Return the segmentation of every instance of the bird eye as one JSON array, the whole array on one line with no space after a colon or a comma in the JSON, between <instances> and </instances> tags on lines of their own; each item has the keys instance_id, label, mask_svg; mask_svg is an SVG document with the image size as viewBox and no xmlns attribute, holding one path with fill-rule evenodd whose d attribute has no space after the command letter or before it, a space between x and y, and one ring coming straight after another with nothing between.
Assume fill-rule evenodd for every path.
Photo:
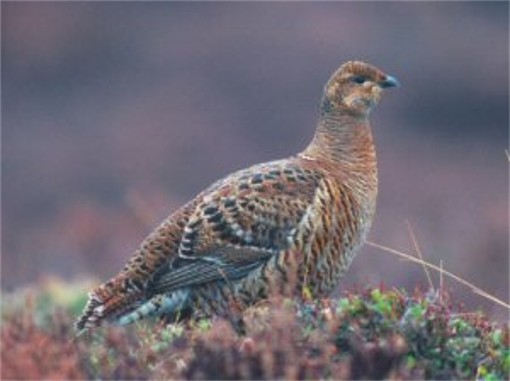
<instances>
[{"instance_id":1,"label":"bird eye","mask_svg":"<svg viewBox=\"0 0 510 381\"><path fill-rule=\"evenodd\" d=\"M366 78L362 76L353 76L351 79L351 81L357 84L363 84L366 80Z\"/></svg>"}]
</instances>

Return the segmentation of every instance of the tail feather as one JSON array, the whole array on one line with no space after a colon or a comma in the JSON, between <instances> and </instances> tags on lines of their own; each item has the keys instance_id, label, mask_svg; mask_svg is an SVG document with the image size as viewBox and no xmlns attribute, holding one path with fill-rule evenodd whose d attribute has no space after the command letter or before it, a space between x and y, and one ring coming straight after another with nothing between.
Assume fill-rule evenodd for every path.
<instances>
[{"instance_id":1,"label":"tail feather","mask_svg":"<svg viewBox=\"0 0 510 381\"><path fill-rule=\"evenodd\" d=\"M142 301L144 297L144 293L140 290L126 289L123 277L118 277L98 287L93 291L89 293L89 298L82 314L76 321L75 328L78 332L91 328L100 326L103 322L115 320L119 316L136 308Z\"/></svg>"},{"instance_id":2,"label":"tail feather","mask_svg":"<svg viewBox=\"0 0 510 381\"><path fill-rule=\"evenodd\" d=\"M189 290L179 290L169 294L159 294L147 301L137 308L125 314L122 314L117 321L119 325L126 325L142 319L149 316L159 316L163 314L174 314L183 309L187 301L189 294Z\"/></svg>"}]
</instances>

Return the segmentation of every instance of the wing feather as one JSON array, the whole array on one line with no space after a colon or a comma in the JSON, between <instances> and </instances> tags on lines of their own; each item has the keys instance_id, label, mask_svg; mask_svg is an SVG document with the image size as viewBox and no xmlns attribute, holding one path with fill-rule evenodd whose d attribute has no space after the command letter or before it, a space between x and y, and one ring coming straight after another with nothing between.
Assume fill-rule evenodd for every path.
<instances>
[{"instance_id":1,"label":"wing feather","mask_svg":"<svg viewBox=\"0 0 510 381\"><path fill-rule=\"evenodd\" d=\"M228 256L222 255L192 259L180 259L183 263L157 277L155 281L149 288L155 293L166 293L174 291L180 288L189 287L215 281L230 281L242 278L265 262L272 254L268 252L259 252L245 253L250 249L243 249L233 255ZM233 257L240 257L246 259L233 261L229 259ZM244 250L244 254L239 252Z\"/></svg>"},{"instance_id":2,"label":"wing feather","mask_svg":"<svg viewBox=\"0 0 510 381\"><path fill-rule=\"evenodd\" d=\"M176 260L154 277L151 289L158 293L224 279L238 279L246 276L273 256L288 248L301 220L311 205L320 180L320 174L288 160L259 165L233 174L205 191L202 200L196 207L184 229Z\"/></svg>"}]
</instances>

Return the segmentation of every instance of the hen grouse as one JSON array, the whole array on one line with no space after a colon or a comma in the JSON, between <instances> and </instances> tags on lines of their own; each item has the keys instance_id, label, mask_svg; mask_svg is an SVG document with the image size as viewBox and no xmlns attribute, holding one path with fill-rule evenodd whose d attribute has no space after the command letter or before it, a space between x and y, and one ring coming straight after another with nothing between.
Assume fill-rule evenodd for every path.
<instances>
[{"instance_id":1,"label":"hen grouse","mask_svg":"<svg viewBox=\"0 0 510 381\"><path fill-rule=\"evenodd\" d=\"M371 65L358 61L349 61L336 70L326 84L320 106L320 114L313 139L304 151L286 159L260 164L235 172L213 184L171 215L152 233L146 238L119 274L92 291L83 313L76 323L78 331L110 322L122 325L134 322L148 316L163 316L173 318L195 313L228 315L230 310L240 310L269 296L272 289L281 290L289 286L294 295L301 296L305 290L308 296L320 297L328 294L349 267L354 256L364 241L374 216L378 182L375 150L368 117L381 97L383 89L399 85L397 80Z\"/></svg>"}]
</instances>

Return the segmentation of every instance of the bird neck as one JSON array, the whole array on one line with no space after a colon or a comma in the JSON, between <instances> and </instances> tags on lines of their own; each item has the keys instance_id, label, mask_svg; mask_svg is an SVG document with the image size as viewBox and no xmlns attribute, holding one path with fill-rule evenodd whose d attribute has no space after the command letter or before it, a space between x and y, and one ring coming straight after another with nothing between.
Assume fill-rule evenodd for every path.
<instances>
[{"instance_id":1,"label":"bird neck","mask_svg":"<svg viewBox=\"0 0 510 381\"><path fill-rule=\"evenodd\" d=\"M345 110L322 110L321 114L314 137L308 147L303 151L302 155L306 157L325 160L333 163L346 165L352 170L358 169L365 170L375 168L376 162L375 150L370 125L366 117L359 117L346 113Z\"/></svg>"}]
</instances>

